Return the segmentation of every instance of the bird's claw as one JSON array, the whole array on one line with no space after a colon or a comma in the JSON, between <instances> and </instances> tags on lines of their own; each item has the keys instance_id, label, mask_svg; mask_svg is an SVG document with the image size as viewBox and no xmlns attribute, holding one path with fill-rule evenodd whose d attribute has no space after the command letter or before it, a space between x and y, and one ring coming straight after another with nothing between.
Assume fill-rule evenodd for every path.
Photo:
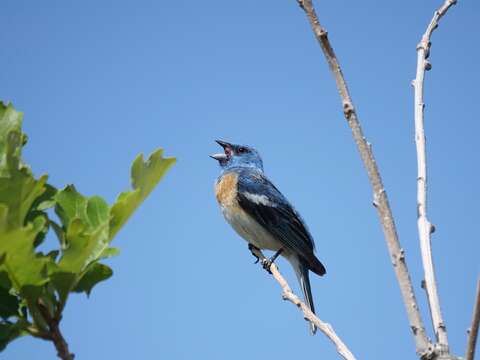
<instances>
[{"instance_id":1,"label":"bird's claw","mask_svg":"<svg viewBox=\"0 0 480 360\"><path fill-rule=\"evenodd\" d=\"M274 262L277 258L283 252L283 248L281 248L269 259L265 257L259 248L251 244L248 244L248 248L252 254L256 259L255 263L256 265L259 261L260 262L262 266L268 273L272 274L271 269L271 267Z\"/></svg>"},{"instance_id":2,"label":"bird's claw","mask_svg":"<svg viewBox=\"0 0 480 360\"><path fill-rule=\"evenodd\" d=\"M260 257L257 255L256 251L260 250L252 244L248 244L248 249L249 249L251 253L256 259L254 263L255 264L256 264L260 261Z\"/></svg>"},{"instance_id":3,"label":"bird's claw","mask_svg":"<svg viewBox=\"0 0 480 360\"><path fill-rule=\"evenodd\" d=\"M271 265L272 267L273 261L271 259L263 258L261 262L262 266L268 273L272 274L271 269Z\"/></svg>"},{"instance_id":4,"label":"bird's claw","mask_svg":"<svg viewBox=\"0 0 480 360\"><path fill-rule=\"evenodd\" d=\"M269 259L265 259L267 258L262 259L262 265L265 270L271 274L272 274L271 269L271 267L274 262L277 258L283 251L283 248L281 248Z\"/></svg>"}]
</instances>

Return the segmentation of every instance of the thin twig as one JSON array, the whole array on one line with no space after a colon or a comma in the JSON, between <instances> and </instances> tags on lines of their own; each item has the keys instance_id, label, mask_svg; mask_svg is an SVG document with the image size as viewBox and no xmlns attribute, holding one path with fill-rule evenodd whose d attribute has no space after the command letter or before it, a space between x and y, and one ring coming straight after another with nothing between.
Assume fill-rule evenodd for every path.
<instances>
[{"instance_id":1,"label":"thin twig","mask_svg":"<svg viewBox=\"0 0 480 360\"><path fill-rule=\"evenodd\" d=\"M468 332L469 333L468 338L465 360L474 360L475 351L480 321L480 277L477 283L476 300L475 300L471 326Z\"/></svg>"},{"instance_id":2,"label":"thin twig","mask_svg":"<svg viewBox=\"0 0 480 360\"><path fill-rule=\"evenodd\" d=\"M38 304L38 308L49 327L49 338L54 344L57 351L57 356L63 360L74 360L74 354L70 353L68 345L61 332L59 326L59 319L56 319L51 316L48 309L40 302Z\"/></svg>"},{"instance_id":3,"label":"thin twig","mask_svg":"<svg viewBox=\"0 0 480 360\"><path fill-rule=\"evenodd\" d=\"M403 249L401 248L388 198L370 145L365 138L337 58L328 38L327 32L320 24L311 0L296 0L304 11L308 19L314 34L324 54L330 69L334 76L339 93L342 101L343 111L365 167L373 189L374 204L378 213L401 292L416 345L416 352L423 358L431 357L434 349L426 334L417 303L406 263Z\"/></svg>"},{"instance_id":4,"label":"thin twig","mask_svg":"<svg viewBox=\"0 0 480 360\"><path fill-rule=\"evenodd\" d=\"M416 144L418 173L417 180L417 220L423 266L425 275L425 288L427 295L433 326L437 340L442 352L448 353L448 341L446 327L441 312L440 304L436 282L431 247L431 241L430 236L433 232L434 228L427 218L427 177L426 146L424 128L424 113L423 88L425 71L431 69L431 65L427 60L431 46L430 39L433 32L438 26L438 22L451 6L455 4L457 0L446 0L442 6L436 11L426 30L417 46L417 61L416 78L412 83L414 88L415 96L415 140Z\"/></svg>"},{"instance_id":5,"label":"thin twig","mask_svg":"<svg viewBox=\"0 0 480 360\"><path fill-rule=\"evenodd\" d=\"M335 345L338 353L346 360L355 360L355 357L341 339L335 332L331 325L320 320L310 309L304 302L302 302L298 296L294 294L284 277L280 273L275 263L272 263L269 268L269 271L281 287L283 291L282 296L283 299L289 301L298 307L303 313L305 319L311 322L331 340ZM251 251L261 262L267 260L263 253L258 248L252 248Z\"/></svg>"}]
</instances>

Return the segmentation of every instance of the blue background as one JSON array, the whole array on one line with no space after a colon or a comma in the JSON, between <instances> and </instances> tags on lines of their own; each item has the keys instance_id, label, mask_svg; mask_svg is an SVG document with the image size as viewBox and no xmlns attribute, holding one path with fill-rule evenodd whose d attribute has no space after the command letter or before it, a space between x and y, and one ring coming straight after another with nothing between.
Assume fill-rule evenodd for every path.
<instances>
[{"instance_id":1,"label":"blue background","mask_svg":"<svg viewBox=\"0 0 480 360\"><path fill-rule=\"evenodd\" d=\"M61 327L77 359L240 359L337 358L335 347L321 334L311 337L297 308L282 301L278 285L254 262L245 244L223 220L213 195L213 185L219 166L206 155L219 151L215 138L252 145L262 153L267 174L300 211L316 239L318 255L329 271L324 278L311 277L319 317L331 323L359 359L415 359L414 344L372 199L370 186L343 116L334 82L305 18L295 1L35 1L3 0L0 13L0 96L25 113L24 128L30 139L24 155L37 175L49 172L51 183L59 187L73 182L83 194L104 196L110 202L129 185L129 165L139 152L149 153L160 146L179 161L113 242L123 253L110 261L115 277L95 288L90 299L82 295L71 296ZM436 228L433 244L442 307L453 352L463 356L477 278L480 271L478 228L479 172L478 67L478 1L462 1L448 13L433 36L432 71L427 74L425 91L429 170L429 215ZM415 47L440 1L336 1L319 1L317 9L343 67L367 137L373 147L389 196L426 325L430 320L421 284L422 274L416 224L416 160L414 140L412 82L416 65ZM54 346L38 339L23 338L12 343L0 357L11 360L55 359ZM285 260L280 260L280 269L297 291L297 283Z\"/></svg>"}]
</instances>

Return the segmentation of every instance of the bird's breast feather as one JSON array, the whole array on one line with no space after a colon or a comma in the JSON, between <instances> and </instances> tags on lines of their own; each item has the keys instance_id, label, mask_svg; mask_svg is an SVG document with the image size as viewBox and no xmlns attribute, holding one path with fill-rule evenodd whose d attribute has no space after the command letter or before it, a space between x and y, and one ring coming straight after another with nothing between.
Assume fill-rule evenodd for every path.
<instances>
[{"instance_id":1,"label":"bird's breast feather","mask_svg":"<svg viewBox=\"0 0 480 360\"><path fill-rule=\"evenodd\" d=\"M234 173L228 173L219 178L215 185L215 192L216 198L219 204L223 207L229 207L238 205L237 198L237 194L238 174Z\"/></svg>"}]
</instances>

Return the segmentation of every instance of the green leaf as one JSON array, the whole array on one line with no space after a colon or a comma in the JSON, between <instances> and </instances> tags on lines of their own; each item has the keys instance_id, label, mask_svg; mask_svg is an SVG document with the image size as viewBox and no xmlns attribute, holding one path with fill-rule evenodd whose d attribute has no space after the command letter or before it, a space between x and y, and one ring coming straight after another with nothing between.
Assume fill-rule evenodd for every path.
<instances>
[{"instance_id":1,"label":"green leaf","mask_svg":"<svg viewBox=\"0 0 480 360\"><path fill-rule=\"evenodd\" d=\"M87 218L89 222L90 227L93 229L104 226L108 222L109 218L109 206L101 197L95 196L88 199L87 208Z\"/></svg>"},{"instance_id":2,"label":"green leaf","mask_svg":"<svg viewBox=\"0 0 480 360\"><path fill-rule=\"evenodd\" d=\"M109 247L110 241L135 210L152 190L176 159L162 159L162 150L158 150L152 154L146 163L141 156L137 157L132 166L132 181L133 191L122 193L116 203L110 209L102 198L94 196L89 198L82 195L71 185L57 192L55 196L56 203L55 210L62 223L61 227L53 222L51 224L58 236L62 245L62 255L57 268L52 273L52 280L61 296L67 297L69 292L75 287L76 291L84 291L89 293L94 284L111 276L111 270L104 265L97 265L93 268L87 267L103 258L118 255L118 249Z\"/></svg>"},{"instance_id":3,"label":"green leaf","mask_svg":"<svg viewBox=\"0 0 480 360\"><path fill-rule=\"evenodd\" d=\"M0 317L7 319L12 316L18 315L18 311L20 302L17 296L12 295L7 289L0 287Z\"/></svg>"},{"instance_id":4,"label":"green leaf","mask_svg":"<svg viewBox=\"0 0 480 360\"><path fill-rule=\"evenodd\" d=\"M4 103L0 101L0 177L9 176L9 168L17 169L20 162L21 152L21 147L26 143L26 137L22 134L21 129L23 114L15 110L12 104L5 105Z\"/></svg>"},{"instance_id":5,"label":"green leaf","mask_svg":"<svg viewBox=\"0 0 480 360\"><path fill-rule=\"evenodd\" d=\"M0 254L5 256L0 269L7 272L14 288L20 292L24 286L38 286L42 285L48 280L46 276L45 269L46 265L51 259L44 256L36 256L33 244L37 235L43 228L45 224L45 220L41 217L37 217L34 222L22 227L6 232L0 231Z\"/></svg>"},{"instance_id":6,"label":"green leaf","mask_svg":"<svg viewBox=\"0 0 480 360\"><path fill-rule=\"evenodd\" d=\"M10 289L12 285L10 280L6 271L0 271L0 287L2 287L4 289L8 290ZM4 258L1 261L3 264Z\"/></svg>"},{"instance_id":7,"label":"green leaf","mask_svg":"<svg viewBox=\"0 0 480 360\"><path fill-rule=\"evenodd\" d=\"M55 196L57 189L50 185L45 182L44 192L35 199L28 213L25 222L31 222L38 216L43 216L45 219L45 225L43 229L39 232L34 242L34 247L38 247L42 243L46 236L49 230L50 226L50 222L47 213L44 211L54 206L55 204Z\"/></svg>"},{"instance_id":8,"label":"green leaf","mask_svg":"<svg viewBox=\"0 0 480 360\"><path fill-rule=\"evenodd\" d=\"M23 329L24 325L23 321L19 320L17 323L5 322L0 323L0 351L4 350L7 345L14 340L19 337L26 334L25 330Z\"/></svg>"},{"instance_id":9,"label":"green leaf","mask_svg":"<svg viewBox=\"0 0 480 360\"><path fill-rule=\"evenodd\" d=\"M6 231L23 226L28 213L36 199L45 192L47 176L42 176L39 180L35 180L29 168L21 160L21 151L26 139L25 135L21 131L22 113L16 111L11 104L6 106L0 101L0 201L1 205L0 216L0 231Z\"/></svg>"},{"instance_id":10,"label":"green leaf","mask_svg":"<svg viewBox=\"0 0 480 360\"><path fill-rule=\"evenodd\" d=\"M41 211L54 207L56 202L55 201L55 196L58 190L56 188L49 184L45 184L45 190L42 195L39 196L34 202L31 208Z\"/></svg>"},{"instance_id":11,"label":"green leaf","mask_svg":"<svg viewBox=\"0 0 480 360\"><path fill-rule=\"evenodd\" d=\"M45 184L48 176L42 176L39 180L35 180L27 168L23 168L18 170L11 169L11 175L8 177L0 177L0 203L2 204L1 217L4 220L0 222L0 231L8 231L23 226L28 213L30 210L34 201L45 191Z\"/></svg>"},{"instance_id":12,"label":"green leaf","mask_svg":"<svg viewBox=\"0 0 480 360\"><path fill-rule=\"evenodd\" d=\"M66 248L63 251L59 264L59 268L61 272L79 273L91 262L97 260L102 253L108 246L109 207L105 201L101 198L96 196L89 198L85 197L76 191L73 186L67 186L66 188L58 192L56 196L57 205L55 209L61 220L64 228L66 228L65 237Z\"/></svg>"},{"instance_id":13,"label":"green leaf","mask_svg":"<svg viewBox=\"0 0 480 360\"><path fill-rule=\"evenodd\" d=\"M60 298L60 303L64 304L68 297L68 295L75 283L77 278L77 274L66 272L62 272L58 271L52 273L50 277L51 281L58 293Z\"/></svg>"},{"instance_id":14,"label":"green leaf","mask_svg":"<svg viewBox=\"0 0 480 360\"><path fill-rule=\"evenodd\" d=\"M45 193L47 176L43 176L37 180L33 176L30 169L21 161L21 150L26 141L26 136L21 132L22 114L16 111L11 104L7 106L0 102L0 255L3 261L0 267L0 272L8 272L8 277L16 291L20 292L27 286L40 286L47 281L44 270L47 258L35 254L34 245L40 243L49 227L45 215L34 208L34 203Z\"/></svg>"},{"instance_id":15,"label":"green leaf","mask_svg":"<svg viewBox=\"0 0 480 360\"><path fill-rule=\"evenodd\" d=\"M55 222L51 220L49 222L50 227L54 230L54 231L58 239L62 250L66 249L67 246L66 241L66 237L64 229L60 225Z\"/></svg>"},{"instance_id":16,"label":"green leaf","mask_svg":"<svg viewBox=\"0 0 480 360\"><path fill-rule=\"evenodd\" d=\"M58 299L56 291L56 288L52 282L48 282L43 288L43 291L41 295L41 302L46 309L47 309L49 314L55 315L58 307L58 303L57 299Z\"/></svg>"},{"instance_id":17,"label":"green leaf","mask_svg":"<svg viewBox=\"0 0 480 360\"><path fill-rule=\"evenodd\" d=\"M112 207L111 212L110 229L109 236L111 240L129 218L135 210L151 192L168 170L175 162L175 158L162 158L163 150L159 149L152 154L145 163L142 153L133 162L131 170L132 186L133 190L121 193Z\"/></svg>"},{"instance_id":18,"label":"green leaf","mask_svg":"<svg viewBox=\"0 0 480 360\"><path fill-rule=\"evenodd\" d=\"M73 291L78 292L85 292L89 296L93 287L100 282L105 280L111 277L113 273L110 267L106 265L98 263L93 263L88 269L76 286Z\"/></svg>"},{"instance_id":19,"label":"green leaf","mask_svg":"<svg viewBox=\"0 0 480 360\"><path fill-rule=\"evenodd\" d=\"M34 241L33 246L34 244L34 248L38 247L44 240L49 230L49 220L47 214L41 211L33 210L31 210L28 214L26 220L26 222L31 222L36 221L36 218L39 217L43 218L44 222L44 225L37 234Z\"/></svg>"},{"instance_id":20,"label":"green leaf","mask_svg":"<svg viewBox=\"0 0 480 360\"><path fill-rule=\"evenodd\" d=\"M104 259L117 256L120 254L120 249L115 247L110 247L108 248L107 248L100 254L99 259Z\"/></svg>"},{"instance_id":21,"label":"green leaf","mask_svg":"<svg viewBox=\"0 0 480 360\"><path fill-rule=\"evenodd\" d=\"M67 228L76 217L86 223L86 211L87 203L88 199L76 191L74 185L68 185L62 190L57 193L55 197L56 203L55 211L59 217L64 227Z\"/></svg>"}]
</instances>

